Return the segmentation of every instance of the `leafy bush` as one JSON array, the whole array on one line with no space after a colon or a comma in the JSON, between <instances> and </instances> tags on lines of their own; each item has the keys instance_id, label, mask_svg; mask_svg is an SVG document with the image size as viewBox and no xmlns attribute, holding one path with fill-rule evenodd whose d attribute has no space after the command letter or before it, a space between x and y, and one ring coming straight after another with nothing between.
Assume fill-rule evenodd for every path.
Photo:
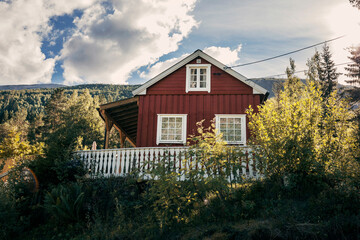
<instances>
[{"instance_id":1,"label":"leafy bush","mask_svg":"<svg viewBox=\"0 0 360 240\"><path fill-rule=\"evenodd\" d=\"M3 239L12 239L16 232L23 230L21 224L18 220L21 214L17 211L15 199L12 198L7 187L0 181L0 238Z\"/></svg>"},{"instance_id":2,"label":"leafy bush","mask_svg":"<svg viewBox=\"0 0 360 240\"><path fill-rule=\"evenodd\" d=\"M83 190L83 186L78 183L73 183L66 185L59 185L53 189L45 195L44 203L44 207L48 214L55 219L56 222L61 223L68 223L77 222L84 219L85 207L84 205L85 201L85 194Z\"/></svg>"},{"instance_id":3,"label":"leafy bush","mask_svg":"<svg viewBox=\"0 0 360 240\"><path fill-rule=\"evenodd\" d=\"M241 164L238 157L244 156L242 152L226 146L226 142L222 141L222 135L218 134L213 123L207 129L203 125L203 121L197 123L198 129L198 135L190 136L189 140L192 144L184 161L180 163L182 167L180 169L173 166L179 166L179 160L172 157L166 153L161 161L155 162L147 162L150 166L148 173L151 177L149 183L149 188L145 196L151 204L152 209L155 215L155 220L162 232L173 231L177 228L200 221L200 212L205 208L209 208L208 204L210 200L217 203L216 206L222 206L222 211L215 210L212 216L215 219L220 213L225 213L228 208L224 206L225 202L230 196L231 188L227 179L232 173L234 182L238 182L243 180L241 174Z\"/></svg>"},{"instance_id":4,"label":"leafy bush","mask_svg":"<svg viewBox=\"0 0 360 240\"><path fill-rule=\"evenodd\" d=\"M299 79L292 74L296 71L292 61L292 69L285 83L284 90L279 92L275 98L266 101L264 105L258 107L258 113L254 113L253 109L249 109L249 127L252 132L252 145L258 159L259 169L263 169L266 176L284 178L285 185L303 183L302 180L309 175L319 175L319 179L325 174L335 174L342 177L356 174L360 168L359 163L355 160L354 156L358 147L356 143L356 134L358 130L354 122L350 121L355 115L350 111L346 101L338 98L334 90L326 99L322 97L321 87L317 83L309 81L306 85L301 83Z\"/></svg>"}]
</instances>

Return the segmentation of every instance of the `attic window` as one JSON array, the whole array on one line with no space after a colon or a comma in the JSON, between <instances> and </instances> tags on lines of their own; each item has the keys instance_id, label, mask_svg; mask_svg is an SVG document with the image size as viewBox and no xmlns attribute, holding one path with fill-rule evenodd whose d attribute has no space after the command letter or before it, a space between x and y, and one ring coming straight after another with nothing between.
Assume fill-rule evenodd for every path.
<instances>
[{"instance_id":1,"label":"attic window","mask_svg":"<svg viewBox=\"0 0 360 240\"><path fill-rule=\"evenodd\" d=\"M210 68L211 64L190 64L186 65L187 69L186 74L186 92L193 91L206 91L210 92Z\"/></svg>"}]
</instances>

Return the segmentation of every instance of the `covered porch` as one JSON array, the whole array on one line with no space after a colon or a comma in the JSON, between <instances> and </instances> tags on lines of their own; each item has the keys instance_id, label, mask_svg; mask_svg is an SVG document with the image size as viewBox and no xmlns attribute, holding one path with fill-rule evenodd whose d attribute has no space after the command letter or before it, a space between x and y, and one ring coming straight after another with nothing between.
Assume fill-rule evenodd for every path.
<instances>
[{"instance_id":1,"label":"covered porch","mask_svg":"<svg viewBox=\"0 0 360 240\"><path fill-rule=\"evenodd\" d=\"M120 147L123 148L125 147L125 141L128 141L132 147L136 147L138 115L139 108L138 103L139 97L133 97L126 99L122 100L101 105L98 110L101 117L105 123L105 139L104 148L107 149L109 148L109 140L110 132L113 127L119 132L120 138Z\"/></svg>"}]
</instances>

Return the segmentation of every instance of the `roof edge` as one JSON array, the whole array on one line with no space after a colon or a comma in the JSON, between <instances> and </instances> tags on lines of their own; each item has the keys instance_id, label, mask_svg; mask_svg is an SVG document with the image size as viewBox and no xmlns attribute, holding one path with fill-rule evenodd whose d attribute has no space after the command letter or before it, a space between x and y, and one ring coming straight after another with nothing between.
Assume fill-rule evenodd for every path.
<instances>
[{"instance_id":1,"label":"roof edge","mask_svg":"<svg viewBox=\"0 0 360 240\"><path fill-rule=\"evenodd\" d=\"M262 87L253 82L234 70L228 67L199 49L193 53L188 56L159 74L146 82L138 88L132 91L134 96L139 95L146 95L146 89L159 81L170 74L183 66L187 63L198 57L202 58L221 69L230 75L236 78L247 85L253 88L253 94L263 94L265 95L268 91Z\"/></svg>"}]
</instances>

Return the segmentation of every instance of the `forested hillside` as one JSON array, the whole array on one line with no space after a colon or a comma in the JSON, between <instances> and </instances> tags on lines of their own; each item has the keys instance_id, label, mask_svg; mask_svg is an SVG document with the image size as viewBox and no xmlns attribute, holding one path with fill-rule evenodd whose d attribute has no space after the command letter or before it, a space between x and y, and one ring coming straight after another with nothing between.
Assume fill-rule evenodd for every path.
<instances>
[{"instance_id":1,"label":"forested hillside","mask_svg":"<svg viewBox=\"0 0 360 240\"><path fill-rule=\"evenodd\" d=\"M40 89L7 90L0 91L0 125L15 116L19 112L26 115L26 120L31 122L35 120L36 116L44 112L44 107L54 91L53 88L45 88ZM139 85L116 85L94 84L92 85L81 85L69 87L63 87L65 95L69 97L76 92L80 95L88 88L90 95L94 98L98 98L99 103L104 103L119 100L133 96L131 92Z\"/></svg>"},{"instance_id":2,"label":"forested hillside","mask_svg":"<svg viewBox=\"0 0 360 240\"><path fill-rule=\"evenodd\" d=\"M97 84L92 84L72 86L67 87L60 85L38 84L36 85L24 85L16 86L12 85L6 86L0 86L0 124L1 124L16 116L16 114L26 115L26 120L30 122L35 121L36 117L44 112L44 108L51 95L54 91L56 86L62 86L59 88L64 89L64 94L69 97L76 91L80 96L87 88L92 97L97 99L100 104L124 99L132 96L131 92L140 85L119 85ZM262 86L270 92L269 98L273 96L272 88L275 82L283 82L283 79L253 79L254 82Z\"/></svg>"},{"instance_id":3,"label":"forested hillside","mask_svg":"<svg viewBox=\"0 0 360 240\"><path fill-rule=\"evenodd\" d=\"M103 122L99 116L96 109L101 104L127 98L132 96L132 91L139 85L116 85L92 84L67 87L55 88L12 90L6 90L0 91L0 143L8 138L21 143L27 142L30 144L47 143L49 134L55 132L54 138L59 138L63 136L69 136L67 132L71 131L71 135L78 135L64 142L74 142L70 145L78 144L82 148L90 147L93 141L96 141L100 147L102 146L104 129ZM117 147L118 141L117 131L113 131L111 135L113 147ZM77 139L75 144L73 139Z\"/></svg>"}]
</instances>

